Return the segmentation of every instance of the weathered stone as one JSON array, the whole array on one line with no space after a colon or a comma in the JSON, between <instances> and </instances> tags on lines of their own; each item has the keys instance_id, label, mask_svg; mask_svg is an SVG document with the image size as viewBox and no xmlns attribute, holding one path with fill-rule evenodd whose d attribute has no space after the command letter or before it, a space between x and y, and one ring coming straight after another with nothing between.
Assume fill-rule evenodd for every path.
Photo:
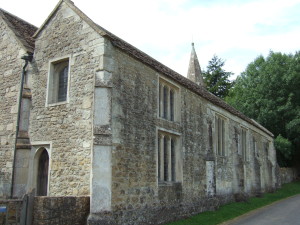
<instances>
[{"instance_id":1,"label":"weathered stone","mask_svg":"<svg viewBox=\"0 0 300 225\"><path fill-rule=\"evenodd\" d=\"M280 172L281 184L289 183L297 179L298 176L297 171L296 169L292 168L280 168Z\"/></svg>"},{"instance_id":2,"label":"weathered stone","mask_svg":"<svg viewBox=\"0 0 300 225\"><path fill-rule=\"evenodd\" d=\"M161 224L209 210L214 210L221 205L235 200L242 201L247 197L266 192L278 187L276 156L271 133L198 85L176 73L127 43L95 24L68 0L63 0L35 35L34 59L27 69L26 93L23 97L23 106L21 111L22 129L17 142L19 146L30 147L30 153L23 149L18 149L16 160L13 159L13 147L16 122L18 85L14 74L20 72L22 62L17 62L15 52L19 55L22 49L5 33L10 32L4 22L0 20L1 29L5 30L0 47L9 56L0 58L4 73L0 77L5 85L0 91L3 120L0 125L1 142L0 161L0 194L8 196L11 182L12 168L16 168L15 176L17 189L26 192L37 189L39 164L44 153L48 156L48 176L45 197L36 197L34 224L83 224L89 211L88 224ZM62 62L68 66L68 84L66 101L49 101L48 97L55 89L49 83L54 76L52 69ZM89 195L91 204L80 203L82 195ZM241 138L242 131L246 131L246 137ZM162 135L165 141L159 140ZM14 192L21 196L21 192Z\"/></svg>"},{"instance_id":3,"label":"weathered stone","mask_svg":"<svg viewBox=\"0 0 300 225\"><path fill-rule=\"evenodd\" d=\"M22 200L1 200L0 198L0 207L4 209L5 212L0 212L0 220L1 224L5 224L10 225L20 224L21 214L22 204Z\"/></svg>"},{"instance_id":4,"label":"weathered stone","mask_svg":"<svg viewBox=\"0 0 300 225\"><path fill-rule=\"evenodd\" d=\"M85 224L89 213L89 197L35 197L34 203L33 225L55 225L59 224L72 225L81 225Z\"/></svg>"},{"instance_id":5,"label":"weathered stone","mask_svg":"<svg viewBox=\"0 0 300 225\"><path fill-rule=\"evenodd\" d=\"M0 15L0 28L1 32L0 39L0 49L1 55L4 55L8 57L1 57L0 60L1 70L0 81L1 85L0 96L0 112L1 130L4 132L1 132L0 160L0 168L6 168L6 162L12 162L13 158L15 132L15 128L13 125L17 118L16 110L17 108L17 99L19 86L23 63L21 59L18 58L18 52L23 48L14 38L10 38L14 35ZM0 196L10 196L10 189L8 188L11 184L11 170L4 174L0 173ZM13 135L8 141L8 135Z\"/></svg>"}]
</instances>

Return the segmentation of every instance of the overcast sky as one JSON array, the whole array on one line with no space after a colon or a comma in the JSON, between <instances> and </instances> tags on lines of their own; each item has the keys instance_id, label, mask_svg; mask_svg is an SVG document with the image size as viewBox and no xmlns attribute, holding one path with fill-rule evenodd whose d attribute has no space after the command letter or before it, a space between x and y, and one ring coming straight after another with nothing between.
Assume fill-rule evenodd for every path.
<instances>
[{"instance_id":1,"label":"overcast sky","mask_svg":"<svg viewBox=\"0 0 300 225\"><path fill-rule=\"evenodd\" d=\"M194 42L199 61L202 68L206 68L208 62L215 54L226 61L225 69L238 75L245 70L247 64L251 62L259 55L267 55L270 50L286 53L294 53L300 49L300 0L178 0L77 0L72 0L79 8L96 23L138 48L182 75L186 76L192 41ZM9 12L39 27L48 16L59 0L0 0L0 7Z\"/></svg>"}]
</instances>

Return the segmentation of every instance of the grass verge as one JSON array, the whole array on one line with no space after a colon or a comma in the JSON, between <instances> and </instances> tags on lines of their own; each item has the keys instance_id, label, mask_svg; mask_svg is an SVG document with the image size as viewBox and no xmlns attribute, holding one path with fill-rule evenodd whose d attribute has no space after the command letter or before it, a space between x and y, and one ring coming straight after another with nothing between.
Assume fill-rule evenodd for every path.
<instances>
[{"instance_id":1,"label":"grass verge","mask_svg":"<svg viewBox=\"0 0 300 225\"><path fill-rule=\"evenodd\" d=\"M239 216L246 213L250 211L270 204L274 202L300 193L300 181L290 183L282 185L282 188L273 193L269 193L265 194L260 198L254 197L250 198L248 202L236 202L224 205L220 207L217 211L209 212L204 212L197 215L184 220L173 222L166 225L216 225Z\"/></svg>"}]
</instances>

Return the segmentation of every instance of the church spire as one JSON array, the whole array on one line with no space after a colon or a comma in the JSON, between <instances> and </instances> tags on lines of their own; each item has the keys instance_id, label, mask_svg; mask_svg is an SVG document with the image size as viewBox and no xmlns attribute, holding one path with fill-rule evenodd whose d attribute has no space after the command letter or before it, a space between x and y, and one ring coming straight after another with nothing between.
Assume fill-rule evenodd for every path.
<instances>
[{"instance_id":1,"label":"church spire","mask_svg":"<svg viewBox=\"0 0 300 225\"><path fill-rule=\"evenodd\" d=\"M194 46L194 43L192 43L192 48L189 65L188 71L187 78L193 81L199 85L203 87L205 87L205 83L204 83L199 62L197 56Z\"/></svg>"}]
</instances>

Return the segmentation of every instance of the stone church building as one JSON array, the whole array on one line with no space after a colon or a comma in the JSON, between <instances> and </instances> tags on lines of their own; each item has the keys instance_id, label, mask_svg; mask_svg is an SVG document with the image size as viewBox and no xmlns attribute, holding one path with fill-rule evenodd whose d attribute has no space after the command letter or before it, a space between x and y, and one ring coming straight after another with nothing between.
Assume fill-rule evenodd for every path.
<instances>
[{"instance_id":1,"label":"stone church building","mask_svg":"<svg viewBox=\"0 0 300 225\"><path fill-rule=\"evenodd\" d=\"M216 209L219 205L236 200L238 196L255 195L273 190L277 187L277 165L272 133L206 90L194 46L191 55L187 78L175 72L128 43L93 22L69 0L61 0L39 29L2 9L0 13L0 85L0 199L21 199L26 193L35 193L37 199L72 198L79 199L84 196L89 198L88 215L84 220L89 224L161 224L208 210ZM49 224L69 224L63 222Z\"/></svg>"}]
</instances>

